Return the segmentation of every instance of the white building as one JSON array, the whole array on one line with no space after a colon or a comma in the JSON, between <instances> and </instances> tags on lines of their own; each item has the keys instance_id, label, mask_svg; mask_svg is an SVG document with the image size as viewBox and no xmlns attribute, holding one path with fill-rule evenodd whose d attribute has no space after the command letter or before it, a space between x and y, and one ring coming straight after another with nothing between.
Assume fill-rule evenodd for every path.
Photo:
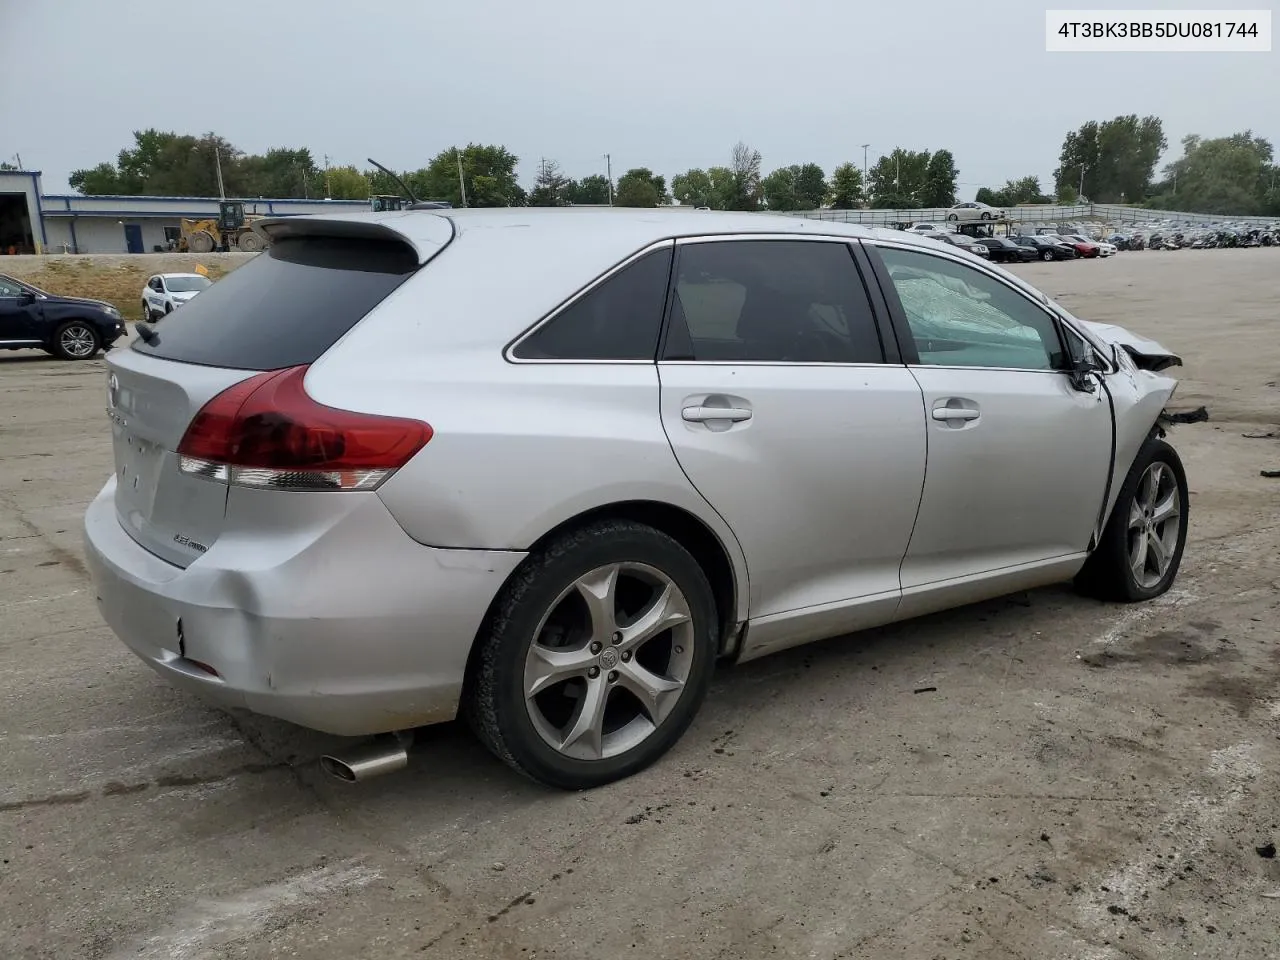
<instances>
[{"instance_id":1,"label":"white building","mask_svg":"<svg viewBox=\"0 0 1280 960\"><path fill-rule=\"evenodd\" d=\"M45 195L42 191L39 171L0 171L0 254L13 253L140 253L166 249L169 241L179 237L181 220L218 216L217 198L126 196L83 196L76 194ZM243 198L246 214L279 216L369 209L368 201Z\"/></svg>"}]
</instances>

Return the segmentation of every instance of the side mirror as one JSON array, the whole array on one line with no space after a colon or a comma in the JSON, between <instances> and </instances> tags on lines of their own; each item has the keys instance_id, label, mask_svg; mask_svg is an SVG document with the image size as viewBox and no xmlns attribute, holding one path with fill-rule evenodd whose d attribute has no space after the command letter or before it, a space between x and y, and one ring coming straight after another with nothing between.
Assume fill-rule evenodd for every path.
<instances>
[{"instance_id":1,"label":"side mirror","mask_svg":"<svg viewBox=\"0 0 1280 960\"><path fill-rule=\"evenodd\" d=\"M1093 393L1098 389L1093 376L1100 368L1091 356L1073 358L1069 373L1071 383L1073 388L1080 392Z\"/></svg>"},{"instance_id":2,"label":"side mirror","mask_svg":"<svg viewBox=\"0 0 1280 960\"><path fill-rule=\"evenodd\" d=\"M19 296L19 302L24 306L34 304L37 298L34 293L24 290Z\"/></svg>"}]
</instances>

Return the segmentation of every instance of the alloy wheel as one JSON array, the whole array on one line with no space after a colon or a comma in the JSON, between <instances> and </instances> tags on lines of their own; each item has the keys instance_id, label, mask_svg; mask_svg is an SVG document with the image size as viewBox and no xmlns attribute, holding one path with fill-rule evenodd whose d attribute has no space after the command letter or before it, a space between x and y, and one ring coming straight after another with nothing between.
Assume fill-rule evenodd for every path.
<instances>
[{"instance_id":1,"label":"alloy wheel","mask_svg":"<svg viewBox=\"0 0 1280 960\"><path fill-rule=\"evenodd\" d=\"M83 359L92 355L96 349L96 339L92 330L82 324L71 324L61 332L59 339L60 345L67 356L76 359Z\"/></svg>"},{"instance_id":2,"label":"alloy wheel","mask_svg":"<svg viewBox=\"0 0 1280 960\"><path fill-rule=\"evenodd\" d=\"M673 580L661 571L647 564L626 562L600 566L577 578L552 604L536 630L525 660L523 690L528 714L540 738L564 757L589 761L610 758L635 748L659 728L684 693L694 661L694 627L689 602Z\"/></svg>"},{"instance_id":3,"label":"alloy wheel","mask_svg":"<svg viewBox=\"0 0 1280 960\"><path fill-rule=\"evenodd\" d=\"M1140 480L1129 508L1128 525L1128 557L1135 582L1145 590L1156 586L1165 576L1177 550L1181 525L1181 501L1176 477L1163 461L1156 460L1149 465Z\"/></svg>"}]
</instances>

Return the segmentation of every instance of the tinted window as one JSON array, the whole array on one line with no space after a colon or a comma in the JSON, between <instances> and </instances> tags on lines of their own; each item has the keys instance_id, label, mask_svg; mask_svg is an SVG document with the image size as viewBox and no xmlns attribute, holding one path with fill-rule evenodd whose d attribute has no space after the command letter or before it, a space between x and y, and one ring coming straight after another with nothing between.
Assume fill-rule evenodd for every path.
<instances>
[{"instance_id":1,"label":"tinted window","mask_svg":"<svg viewBox=\"0 0 1280 960\"><path fill-rule=\"evenodd\" d=\"M680 248L670 330L665 355L667 359L718 361L831 362L882 362L883 356L868 298L848 245L836 242L749 240L689 244Z\"/></svg>"},{"instance_id":2,"label":"tinted window","mask_svg":"<svg viewBox=\"0 0 1280 960\"><path fill-rule=\"evenodd\" d=\"M669 246L638 258L577 299L514 348L513 356L523 359L654 360L666 296L672 252Z\"/></svg>"},{"instance_id":3,"label":"tinted window","mask_svg":"<svg viewBox=\"0 0 1280 960\"><path fill-rule=\"evenodd\" d=\"M392 242L309 237L275 240L267 251L225 277L157 324L152 343L136 338L132 349L172 360L248 370L269 370L314 362L417 269L417 256L409 246Z\"/></svg>"},{"instance_id":4,"label":"tinted window","mask_svg":"<svg viewBox=\"0 0 1280 960\"><path fill-rule=\"evenodd\" d=\"M969 266L935 256L884 247L880 251L899 298L919 354L920 364L946 366L974 366L1037 370L1060 369L1065 366L1062 349L1053 318L1027 298L995 278Z\"/></svg>"},{"instance_id":5,"label":"tinted window","mask_svg":"<svg viewBox=\"0 0 1280 960\"><path fill-rule=\"evenodd\" d=\"M3 279L0 279L0 296L13 297L18 297L23 293L22 288L16 284L10 283Z\"/></svg>"}]
</instances>

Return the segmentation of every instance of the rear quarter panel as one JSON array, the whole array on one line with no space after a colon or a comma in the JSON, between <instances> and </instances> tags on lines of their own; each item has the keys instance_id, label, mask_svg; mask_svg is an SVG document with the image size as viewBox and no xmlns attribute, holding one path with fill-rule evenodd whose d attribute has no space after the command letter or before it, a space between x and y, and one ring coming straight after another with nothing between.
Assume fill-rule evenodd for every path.
<instances>
[{"instance_id":1,"label":"rear quarter panel","mask_svg":"<svg viewBox=\"0 0 1280 960\"><path fill-rule=\"evenodd\" d=\"M345 409L422 419L432 425L433 437L418 455L379 488L379 495L409 535L425 545L469 549L524 550L554 527L587 511L625 501L653 501L681 508L702 520L724 545L741 583L746 584L746 564L732 531L690 484L676 460L660 421L658 371L653 363L510 363L501 356L507 343L596 276L645 244L622 237L613 248L590 232L566 235L558 245L561 257L530 257L516 230L463 233L420 274L401 287L312 366L304 385L315 400Z\"/></svg>"}]
</instances>

